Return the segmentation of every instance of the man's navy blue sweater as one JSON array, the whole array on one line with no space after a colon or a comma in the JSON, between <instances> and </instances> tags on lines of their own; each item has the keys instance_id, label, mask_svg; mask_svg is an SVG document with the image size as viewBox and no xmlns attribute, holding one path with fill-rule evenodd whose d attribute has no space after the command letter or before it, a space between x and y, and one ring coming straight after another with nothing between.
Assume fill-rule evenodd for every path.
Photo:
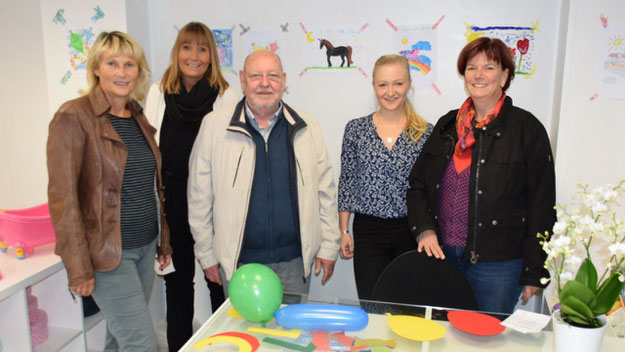
<instances>
[{"instance_id":1,"label":"man's navy blue sweater","mask_svg":"<svg viewBox=\"0 0 625 352\"><path fill-rule=\"evenodd\" d=\"M250 126L250 119L246 116L248 131L251 135L256 146L256 156L254 176L251 192L242 248L238 263L260 263L264 264L288 261L301 256L301 247L298 216L294 202L298 201L292 191L296 185L290 185L295 178L290 175L291 170L296 170L290 164L294 163L294 156L289 134L289 124L281 112L266 143L260 133Z\"/></svg>"}]
</instances>

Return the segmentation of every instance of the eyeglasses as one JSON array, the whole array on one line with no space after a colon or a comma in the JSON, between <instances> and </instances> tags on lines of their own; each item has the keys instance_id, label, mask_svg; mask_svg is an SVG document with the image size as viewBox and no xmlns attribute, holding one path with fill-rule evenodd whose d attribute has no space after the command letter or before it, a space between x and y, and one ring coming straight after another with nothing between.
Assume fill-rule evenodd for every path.
<instances>
[{"instance_id":1,"label":"eyeglasses","mask_svg":"<svg viewBox=\"0 0 625 352\"><path fill-rule=\"evenodd\" d=\"M273 72L271 73L266 74L258 73L247 73L246 75L249 81L254 82L258 82L262 81L265 76L269 81L278 83L282 80L283 74L284 73L277 73Z\"/></svg>"}]
</instances>

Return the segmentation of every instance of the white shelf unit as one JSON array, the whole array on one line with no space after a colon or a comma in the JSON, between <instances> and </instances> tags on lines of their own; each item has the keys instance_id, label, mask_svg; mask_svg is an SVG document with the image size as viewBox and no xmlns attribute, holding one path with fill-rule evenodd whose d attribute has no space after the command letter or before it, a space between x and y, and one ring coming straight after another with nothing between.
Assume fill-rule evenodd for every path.
<instances>
[{"instance_id":1,"label":"white shelf unit","mask_svg":"<svg viewBox=\"0 0 625 352\"><path fill-rule=\"evenodd\" d=\"M68 289L68 282L66 272L60 258L53 253L54 244L44 246L36 247L34 253L23 260L16 259L14 249L10 248L6 253L0 253L0 271L3 277L0 281L0 342L3 351L64 352L79 352L86 351L86 333L103 319L100 313L84 320L81 297L73 298ZM37 297L38 308L47 312L49 335L47 341L33 349L31 342L31 335L29 323L26 288L31 286L33 295Z\"/></svg>"}]
</instances>

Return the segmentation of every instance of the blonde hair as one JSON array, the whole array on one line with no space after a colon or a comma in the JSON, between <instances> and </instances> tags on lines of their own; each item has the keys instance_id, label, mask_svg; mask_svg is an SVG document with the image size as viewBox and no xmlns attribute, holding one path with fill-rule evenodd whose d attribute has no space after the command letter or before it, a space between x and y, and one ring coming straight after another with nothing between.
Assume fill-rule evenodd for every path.
<instances>
[{"instance_id":1,"label":"blonde hair","mask_svg":"<svg viewBox=\"0 0 625 352\"><path fill-rule=\"evenodd\" d=\"M209 50L210 60L209 66L205 74L205 78L212 87L219 89L219 94L222 95L229 86L229 84L222 75L219 62L219 58L214 37L211 31L205 24L198 22L188 22L179 32L171 52L170 59L170 65L166 70L161 80L161 91L168 94L176 94L180 93L181 87L182 72L180 71L178 58L180 49L184 44L195 43L202 46L206 46Z\"/></svg>"},{"instance_id":2,"label":"blonde hair","mask_svg":"<svg viewBox=\"0 0 625 352\"><path fill-rule=\"evenodd\" d=\"M405 130L407 134L412 141L417 142L422 136L427 128L427 121L422 117L416 113L410 100L406 97L404 108L408 123ZM409 81L411 82L409 65L407 59L400 55L392 54L388 54L380 57L375 63L373 70L373 79L374 83L377 71L380 67L390 65L399 65L404 68Z\"/></svg>"},{"instance_id":3,"label":"blonde hair","mask_svg":"<svg viewBox=\"0 0 625 352\"><path fill-rule=\"evenodd\" d=\"M95 42L88 53L87 64L87 74L88 88L86 94L99 85L99 77L95 74L95 70L99 67L101 58L105 53L111 56L115 56L120 54L128 56L134 59L138 66L139 74L133 91L129 97L138 101L143 101L147 93L148 87L148 81L150 74L150 69L147 63L144 52L139 44L127 34L119 31L113 31L111 32L103 32L99 34Z\"/></svg>"}]
</instances>

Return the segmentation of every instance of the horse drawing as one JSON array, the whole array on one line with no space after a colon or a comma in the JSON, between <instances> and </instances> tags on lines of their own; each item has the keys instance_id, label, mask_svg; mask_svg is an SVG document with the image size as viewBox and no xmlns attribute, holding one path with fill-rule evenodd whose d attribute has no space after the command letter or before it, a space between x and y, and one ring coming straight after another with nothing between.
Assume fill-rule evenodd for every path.
<instances>
[{"instance_id":1,"label":"horse drawing","mask_svg":"<svg viewBox=\"0 0 625 352\"><path fill-rule=\"evenodd\" d=\"M340 56L342 60L341 67L343 67L347 57L347 68L353 63L351 56L352 56L352 46L342 46L334 47L328 40L322 39L318 39L320 43L320 50L325 46L326 48L326 52L328 67L332 67L331 56Z\"/></svg>"}]
</instances>

